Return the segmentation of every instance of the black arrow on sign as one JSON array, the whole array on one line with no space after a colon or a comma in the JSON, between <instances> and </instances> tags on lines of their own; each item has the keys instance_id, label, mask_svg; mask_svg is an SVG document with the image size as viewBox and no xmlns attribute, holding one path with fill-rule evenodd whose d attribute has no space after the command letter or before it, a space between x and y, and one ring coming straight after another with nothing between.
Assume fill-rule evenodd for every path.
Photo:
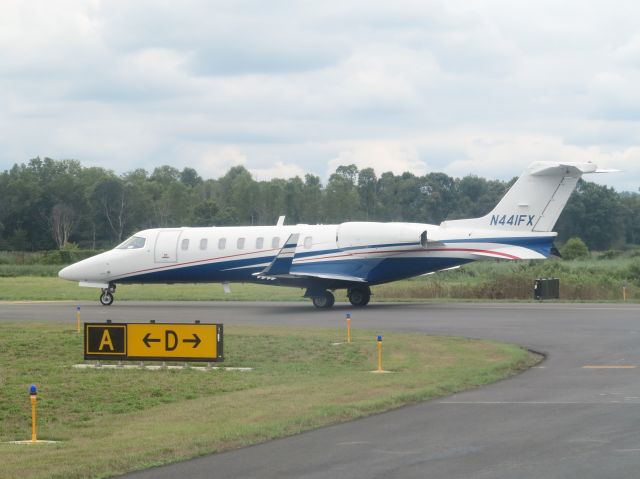
<instances>
[{"instance_id":1,"label":"black arrow on sign","mask_svg":"<svg viewBox=\"0 0 640 479\"><path fill-rule=\"evenodd\" d=\"M147 347L151 347L152 346L148 343L156 342L160 342L162 340L158 339L150 338L150 334L152 333L147 333L143 339L143 341Z\"/></svg>"},{"instance_id":2,"label":"black arrow on sign","mask_svg":"<svg viewBox=\"0 0 640 479\"><path fill-rule=\"evenodd\" d=\"M201 341L197 334L193 333L193 335L194 339L183 339L183 343L194 343L193 348L197 348Z\"/></svg>"}]
</instances>

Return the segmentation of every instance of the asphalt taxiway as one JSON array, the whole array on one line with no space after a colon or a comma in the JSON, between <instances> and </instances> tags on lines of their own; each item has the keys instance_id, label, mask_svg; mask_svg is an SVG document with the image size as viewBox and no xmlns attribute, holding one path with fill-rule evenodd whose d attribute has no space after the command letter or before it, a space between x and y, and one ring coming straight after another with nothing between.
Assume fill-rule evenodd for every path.
<instances>
[{"instance_id":1,"label":"asphalt taxiway","mask_svg":"<svg viewBox=\"0 0 640 479\"><path fill-rule=\"evenodd\" d=\"M382 332L389 330L490 339L516 343L548 355L547 360L523 374L501 382L445 398L404 407L394 411L250 447L130 474L126 478L301 478L369 478L374 477L415 478L636 478L640 469L640 306L621 304L451 304L375 304L358 310L339 303L331 311L315 311L309 303L164 302L160 303L118 302L107 308L94 303L82 303L82 321L124 321L135 322L204 321L237 324L286 325L343 328L345 311L353 314L352 326ZM0 321L63 320L75 325L75 303L4 303L0 303Z\"/></svg>"}]
</instances>

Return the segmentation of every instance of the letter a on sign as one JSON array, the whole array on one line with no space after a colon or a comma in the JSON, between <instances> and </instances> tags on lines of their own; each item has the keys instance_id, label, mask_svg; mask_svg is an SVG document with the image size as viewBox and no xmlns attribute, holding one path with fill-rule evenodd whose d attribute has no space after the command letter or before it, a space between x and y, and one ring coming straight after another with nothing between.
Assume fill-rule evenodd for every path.
<instances>
[{"instance_id":1,"label":"letter a on sign","mask_svg":"<svg viewBox=\"0 0 640 479\"><path fill-rule=\"evenodd\" d=\"M127 328L126 324L94 323L85 323L84 353L85 359L105 359L109 357L121 359L127 356L126 344Z\"/></svg>"},{"instance_id":2,"label":"letter a on sign","mask_svg":"<svg viewBox=\"0 0 640 479\"><path fill-rule=\"evenodd\" d=\"M112 340L109 331L109 329L104 329L104 330L101 341L99 347L99 351L104 351L106 346L108 346L110 351L114 351L113 341Z\"/></svg>"}]
</instances>

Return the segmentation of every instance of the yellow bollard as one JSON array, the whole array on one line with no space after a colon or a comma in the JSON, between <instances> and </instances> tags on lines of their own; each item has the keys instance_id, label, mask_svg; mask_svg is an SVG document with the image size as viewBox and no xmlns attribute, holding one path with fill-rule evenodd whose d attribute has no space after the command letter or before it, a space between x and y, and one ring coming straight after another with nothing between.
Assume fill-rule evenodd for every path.
<instances>
[{"instance_id":1,"label":"yellow bollard","mask_svg":"<svg viewBox=\"0 0 640 479\"><path fill-rule=\"evenodd\" d=\"M378 367L377 372L383 372L382 365L382 337L380 334L377 338L377 342L378 360Z\"/></svg>"},{"instance_id":2,"label":"yellow bollard","mask_svg":"<svg viewBox=\"0 0 640 479\"><path fill-rule=\"evenodd\" d=\"M349 343L353 342L351 340L351 313L346 313L347 329L347 342Z\"/></svg>"},{"instance_id":3,"label":"yellow bollard","mask_svg":"<svg viewBox=\"0 0 640 479\"><path fill-rule=\"evenodd\" d=\"M77 330L77 334L80 334L80 305L77 305L76 316L76 322Z\"/></svg>"},{"instance_id":4,"label":"yellow bollard","mask_svg":"<svg viewBox=\"0 0 640 479\"><path fill-rule=\"evenodd\" d=\"M623 292L623 301L626 301L627 297L626 292L626 286L623 286L622 290Z\"/></svg>"},{"instance_id":5,"label":"yellow bollard","mask_svg":"<svg viewBox=\"0 0 640 479\"><path fill-rule=\"evenodd\" d=\"M32 429L31 442L37 442L36 423L36 411L37 393L37 389L36 385L30 385L30 397L32 412Z\"/></svg>"}]
</instances>

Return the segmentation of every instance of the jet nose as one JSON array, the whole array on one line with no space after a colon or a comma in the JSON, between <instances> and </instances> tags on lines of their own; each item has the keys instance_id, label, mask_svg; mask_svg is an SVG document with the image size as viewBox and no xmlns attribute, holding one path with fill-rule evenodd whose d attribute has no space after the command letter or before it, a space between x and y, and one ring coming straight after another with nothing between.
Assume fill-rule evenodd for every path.
<instances>
[{"instance_id":1,"label":"jet nose","mask_svg":"<svg viewBox=\"0 0 640 479\"><path fill-rule=\"evenodd\" d=\"M73 281L74 279L72 275L73 265L70 265L60 270L58 273L59 278L67 280Z\"/></svg>"}]
</instances>

